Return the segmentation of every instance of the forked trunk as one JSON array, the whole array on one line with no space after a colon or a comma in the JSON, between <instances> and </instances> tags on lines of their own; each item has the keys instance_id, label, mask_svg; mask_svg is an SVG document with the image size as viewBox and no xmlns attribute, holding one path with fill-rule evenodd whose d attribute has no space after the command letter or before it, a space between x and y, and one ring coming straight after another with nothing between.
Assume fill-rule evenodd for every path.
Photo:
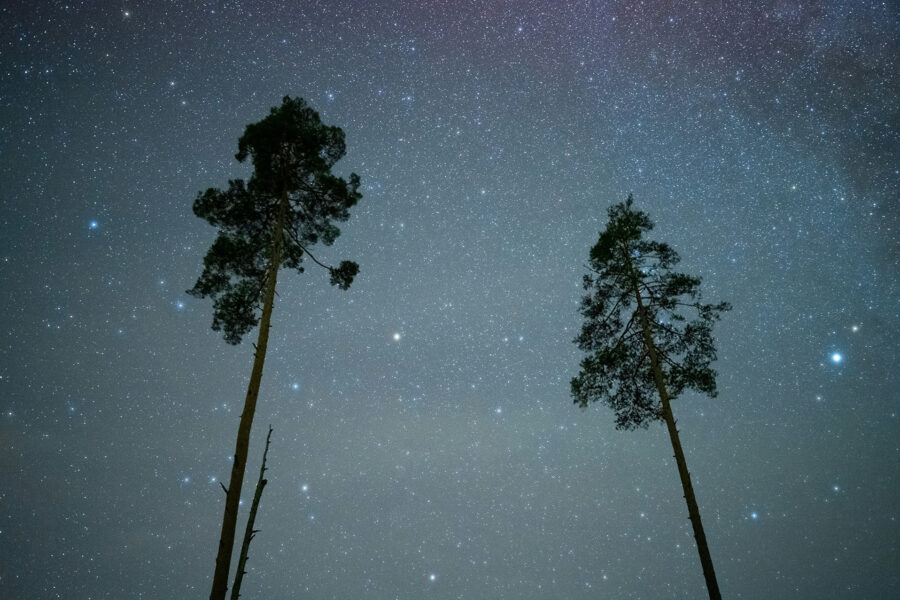
<instances>
[{"instance_id":1,"label":"forked trunk","mask_svg":"<svg viewBox=\"0 0 900 600\"><path fill-rule=\"evenodd\" d=\"M638 288L635 283L635 291L638 313L644 340L651 362L655 382L663 408L663 415L670 437L691 521L710 600L722 600L718 586L711 557L702 524L700 514L680 440L658 355L651 333L650 327Z\"/></svg>"},{"instance_id":2,"label":"forked trunk","mask_svg":"<svg viewBox=\"0 0 900 600\"><path fill-rule=\"evenodd\" d=\"M258 531L254 529L255 520L262 493L267 481L264 477L266 469L266 460L269 447L272 428L270 425L262 460L259 477L248 517L238 562L233 586L231 592L231 600L238 600L240 596L240 590L243 577L246 573L245 568L248 557L249 546Z\"/></svg>"},{"instance_id":3,"label":"forked trunk","mask_svg":"<svg viewBox=\"0 0 900 600\"><path fill-rule=\"evenodd\" d=\"M264 366L278 271L281 261L283 241L283 232L288 206L287 194L283 193L273 234L273 246L264 291L263 306L252 372L239 425L230 481L226 491L226 500L215 570L210 596L210 600L225 600L234 542L240 497L247 459L250 435Z\"/></svg>"}]
</instances>

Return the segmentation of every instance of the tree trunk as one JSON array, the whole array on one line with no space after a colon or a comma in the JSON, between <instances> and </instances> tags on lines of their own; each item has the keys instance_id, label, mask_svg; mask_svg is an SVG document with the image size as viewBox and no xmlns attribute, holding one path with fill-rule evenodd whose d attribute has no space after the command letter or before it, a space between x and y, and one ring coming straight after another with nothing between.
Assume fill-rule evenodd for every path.
<instances>
[{"instance_id":1,"label":"tree trunk","mask_svg":"<svg viewBox=\"0 0 900 600\"><path fill-rule=\"evenodd\" d=\"M672 410L658 354L652 338L650 327L637 284L634 285L638 312L644 340L651 362L655 382L663 408L663 415L670 437L691 521L710 600L722 600L718 586L711 557L702 524L700 514Z\"/></svg>"},{"instance_id":2,"label":"tree trunk","mask_svg":"<svg viewBox=\"0 0 900 600\"><path fill-rule=\"evenodd\" d=\"M243 479L245 471L251 429L257 401L266 353L278 271L281 263L284 224L287 216L288 202L286 191L280 202L277 220L273 233L273 245L264 292L263 306L253 366L242 413L240 420L229 486L226 490L226 500L215 570L210 596L210 600L225 600L231 559L233 551L237 517Z\"/></svg>"},{"instance_id":3,"label":"tree trunk","mask_svg":"<svg viewBox=\"0 0 900 600\"><path fill-rule=\"evenodd\" d=\"M272 428L270 424L263 456L259 477L250 510L236 570L234 582L231 593L231 600L238 600L240 595L240 591L243 575L247 572L244 570L248 557L248 552L250 543L258 531L253 529L257 512L263 489L267 482L264 476L266 469L266 458L269 447Z\"/></svg>"}]
</instances>

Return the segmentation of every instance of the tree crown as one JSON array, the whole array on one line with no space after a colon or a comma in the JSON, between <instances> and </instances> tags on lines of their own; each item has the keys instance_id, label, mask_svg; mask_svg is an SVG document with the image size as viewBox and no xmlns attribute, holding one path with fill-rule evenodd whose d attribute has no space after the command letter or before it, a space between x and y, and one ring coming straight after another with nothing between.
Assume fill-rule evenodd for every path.
<instances>
[{"instance_id":1,"label":"tree crown","mask_svg":"<svg viewBox=\"0 0 900 600\"><path fill-rule=\"evenodd\" d=\"M331 173L331 168L346 152L344 133L340 128L323 124L318 114L301 98L284 97L281 107L273 107L266 118L247 126L238 143L237 160L243 162L250 156L255 170L247 183L243 179L229 180L227 189L210 188L198 194L193 205L194 214L218 228L218 235L205 257L203 272L189 293L199 297L211 297L214 301L213 330L223 330L227 343L235 344L259 322L261 292L268 277L283 266L303 272L303 258L308 257L329 271L331 284L347 290L358 271L356 262L342 261L338 267L323 266L308 249L319 242L330 246L341 233L335 223L349 219L349 210L361 198L359 176L351 174L348 181ZM278 265L270 265L276 240L280 240Z\"/></svg>"},{"instance_id":2,"label":"tree crown","mask_svg":"<svg viewBox=\"0 0 900 600\"><path fill-rule=\"evenodd\" d=\"M581 370L570 384L575 403L582 406L602 400L615 411L617 428L628 429L645 426L663 417L650 359L650 349L642 327L646 321L651 343L658 357L669 395L673 399L689 388L713 397L717 394L714 370L710 367L716 356L711 326L729 306L726 302L715 305L700 303L700 278L673 271L681 258L668 244L644 239L644 235L653 229L653 223L645 212L632 210L633 200L630 195L625 202L614 205L608 211L609 222L589 254L589 273L584 276L584 289L588 292L582 299L580 311L585 318L581 332L574 342L588 355L581 361ZM693 314L695 318L689 321L686 314Z\"/></svg>"}]
</instances>

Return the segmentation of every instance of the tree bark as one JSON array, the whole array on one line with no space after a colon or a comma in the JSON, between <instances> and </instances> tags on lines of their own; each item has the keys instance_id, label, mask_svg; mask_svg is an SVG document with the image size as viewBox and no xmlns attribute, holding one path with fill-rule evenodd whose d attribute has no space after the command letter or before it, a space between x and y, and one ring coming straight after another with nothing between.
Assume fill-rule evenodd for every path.
<instances>
[{"instance_id":1,"label":"tree bark","mask_svg":"<svg viewBox=\"0 0 900 600\"><path fill-rule=\"evenodd\" d=\"M634 288L639 316L644 340L650 359L655 382L663 408L663 415L669 434L689 513L709 596L711 600L721 600L721 597L710 553L701 520L700 514L679 436L656 347L651 334L650 326L636 281Z\"/></svg>"},{"instance_id":2,"label":"tree bark","mask_svg":"<svg viewBox=\"0 0 900 600\"><path fill-rule=\"evenodd\" d=\"M270 424L266 442L259 477L250 510L236 570L234 582L231 593L231 600L238 600L240 595L240 591L243 575L247 572L244 570L248 557L248 552L250 543L258 531L253 529L257 512L264 486L268 483L263 474L266 472L266 458L269 447L272 428Z\"/></svg>"},{"instance_id":3,"label":"tree bark","mask_svg":"<svg viewBox=\"0 0 900 600\"><path fill-rule=\"evenodd\" d=\"M238 510L249 445L250 434L257 401L266 353L278 271L281 263L283 240L283 231L288 209L288 199L285 191L280 202L277 220L273 233L273 245L264 292L263 306L253 366L238 431L230 481L226 493L226 500L210 600L225 600L231 559L232 558Z\"/></svg>"}]
</instances>

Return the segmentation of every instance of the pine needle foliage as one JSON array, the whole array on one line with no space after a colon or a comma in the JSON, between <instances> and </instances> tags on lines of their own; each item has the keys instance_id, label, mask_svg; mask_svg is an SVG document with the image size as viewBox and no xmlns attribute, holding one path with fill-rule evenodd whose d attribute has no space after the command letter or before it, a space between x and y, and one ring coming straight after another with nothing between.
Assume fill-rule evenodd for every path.
<instances>
[{"instance_id":1,"label":"pine needle foliage","mask_svg":"<svg viewBox=\"0 0 900 600\"><path fill-rule=\"evenodd\" d=\"M218 235L205 256L203 272L189 293L197 297L211 297L214 302L212 329L224 332L224 339L231 344L238 344L244 335L259 323L263 289L272 269L270 262L283 197L288 201L281 229L282 244L279 268L283 267L303 273L305 256L316 260L308 250L318 242L330 246L341 233L336 224L349 219L349 210L361 198L359 176L351 174L348 181L331 173L331 168L346 152L344 133L339 127L323 125L319 116L302 98L285 97L281 106L272 109L270 115L261 121L247 126L238 143L237 161L245 162L250 157L255 168L248 183L241 179L229 180L227 189L210 188L198 194L193 206L194 214L218 228ZM355 262L344 261L337 267L322 266L329 270L331 284L347 290L359 269Z\"/></svg>"},{"instance_id":2,"label":"pine needle foliage","mask_svg":"<svg viewBox=\"0 0 900 600\"><path fill-rule=\"evenodd\" d=\"M658 357L670 398L677 398L686 388L716 397L716 372L710 365L717 357L711 329L722 312L730 309L729 303L707 304L701 303L700 278L673 270L681 258L668 244L645 239L644 235L654 229L648 214L632 209L633 199L630 195L625 202L614 205L608 210L609 223L589 253L589 273L584 276L583 286L587 293L582 300L580 310L585 319L580 333L574 342L588 355L582 360L580 372L570 383L574 402L582 407L601 400L615 412L617 429L646 428L651 422L663 420L662 408L641 320L643 312Z\"/></svg>"}]
</instances>

